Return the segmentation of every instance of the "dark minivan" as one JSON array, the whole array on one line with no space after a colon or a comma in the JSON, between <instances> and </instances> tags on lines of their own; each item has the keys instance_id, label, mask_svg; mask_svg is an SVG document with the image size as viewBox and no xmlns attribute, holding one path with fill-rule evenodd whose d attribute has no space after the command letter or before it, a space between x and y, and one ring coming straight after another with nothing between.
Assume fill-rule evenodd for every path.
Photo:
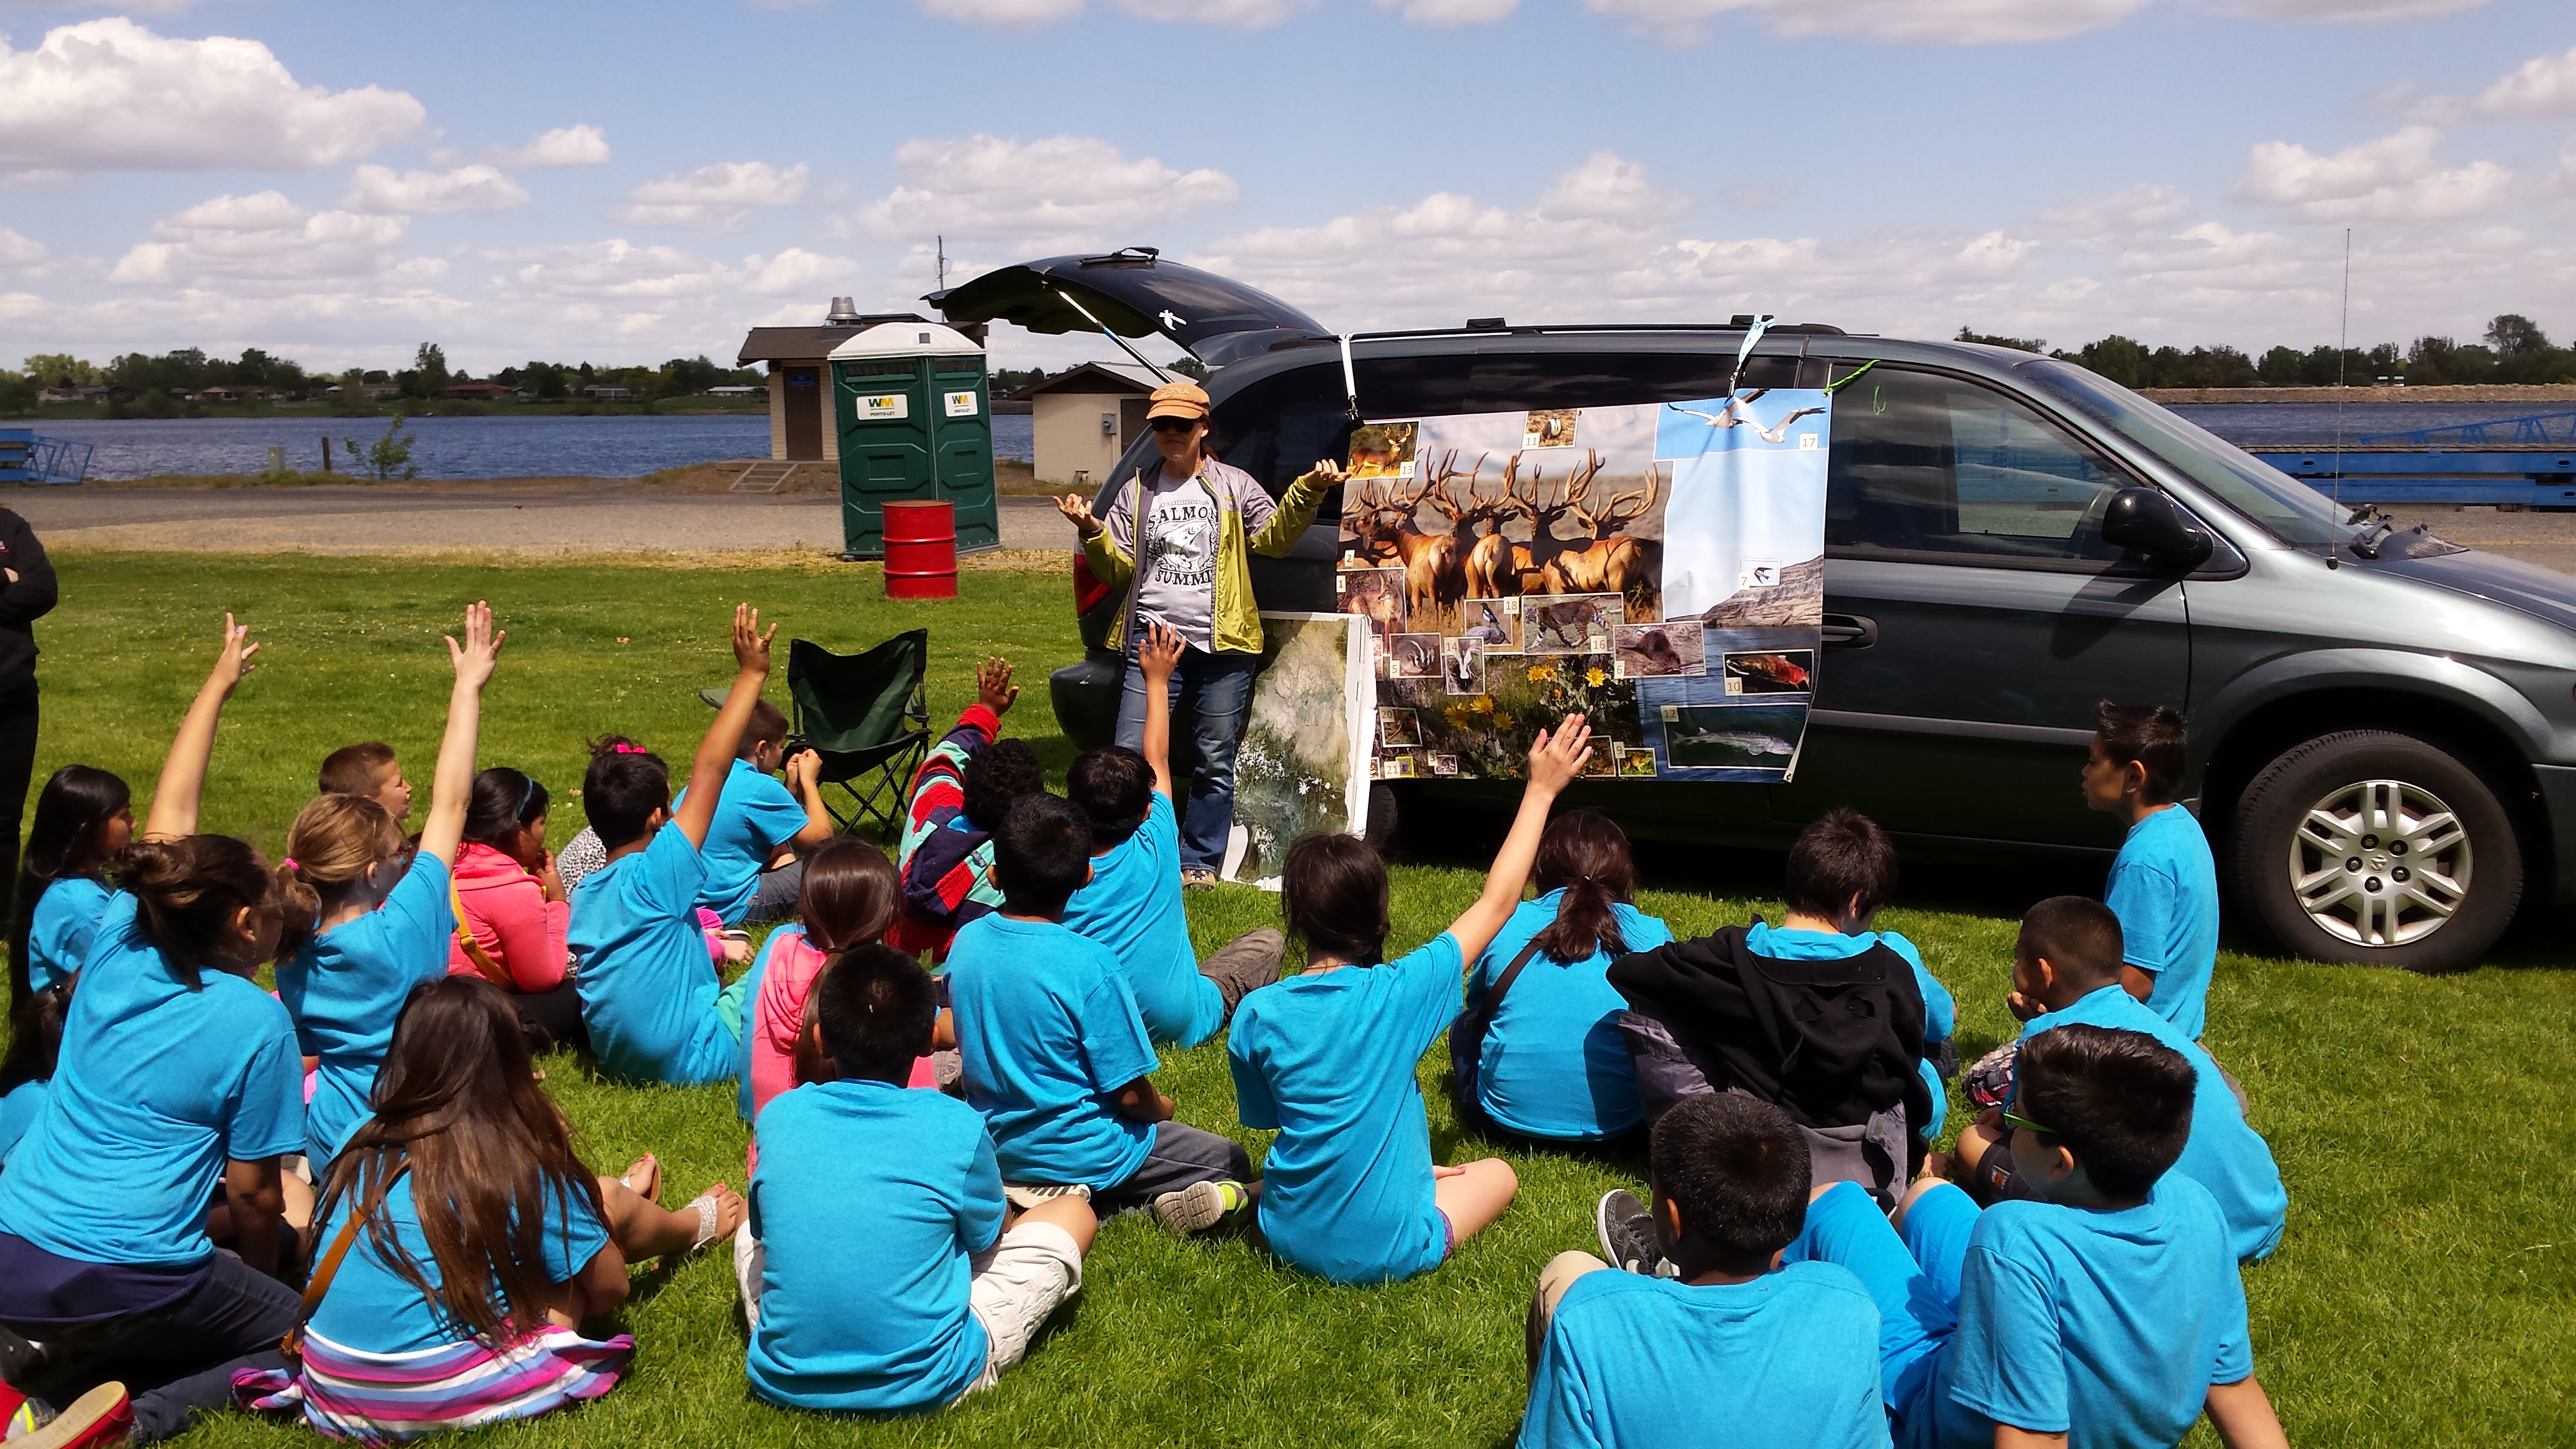
<instances>
[{"instance_id":1,"label":"dark minivan","mask_svg":"<svg viewBox=\"0 0 2576 1449\"><path fill-rule=\"evenodd\" d=\"M2235 897L2284 948L2312 958L2436 971L2472 966L2507 926L2532 879L2555 901L2576 900L2576 579L2351 518L2321 495L2173 413L2072 364L1997 347L1850 335L1823 325L1772 326L1735 374L1748 317L1717 326L1519 326L1484 318L1457 329L1335 336L1285 302L1136 249L1006 267L931 298L953 320L1170 337L1207 365L1220 456L1278 490L1318 456L1342 456L1354 411L1383 418L1690 400L1742 387L1820 387L1873 363L1831 410L1824 642L1810 731L1791 785L1616 782L1586 792L1639 833L1772 845L1836 806L1864 809L1918 857L2049 848L2108 856L2120 841L2115 821L2085 809L2076 781L2098 701L2168 702L2191 716L2191 795ZM1080 743L1104 742L1115 714L1118 656L1101 646L1109 606L1085 617L1089 657L1054 681L1058 717ZM1331 502L1293 558L1253 561L1264 608L1331 610L1337 530ZM1495 786L1420 780L1379 786L1370 831ZM1120 478L1155 456L1147 438L1117 466Z\"/></svg>"}]
</instances>

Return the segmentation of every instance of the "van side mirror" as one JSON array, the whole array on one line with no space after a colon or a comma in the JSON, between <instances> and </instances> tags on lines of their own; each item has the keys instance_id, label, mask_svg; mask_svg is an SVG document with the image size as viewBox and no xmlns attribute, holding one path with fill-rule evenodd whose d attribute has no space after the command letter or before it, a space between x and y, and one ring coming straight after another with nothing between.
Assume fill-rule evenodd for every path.
<instances>
[{"instance_id":1,"label":"van side mirror","mask_svg":"<svg viewBox=\"0 0 2576 1449\"><path fill-rule=\"evenodd\" d=\"M2101 535L2106 544L2133 551L2188 572L2206 562L2214 551L2214 540L2163 493L2149 488L2135 487L2120 490L2108 503L2101 524Z\"/></svg>"}]
</instances>

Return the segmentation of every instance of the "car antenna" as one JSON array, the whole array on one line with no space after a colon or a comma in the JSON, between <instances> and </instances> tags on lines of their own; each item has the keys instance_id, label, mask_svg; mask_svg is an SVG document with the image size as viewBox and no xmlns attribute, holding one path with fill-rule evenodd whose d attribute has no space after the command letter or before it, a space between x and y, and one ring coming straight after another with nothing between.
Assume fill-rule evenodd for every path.
<instances>
[{"instance_id":1,"label":"car antenna","mask_svg":"<svg viewBox=\"0 0 2576 1449\"><path fill-rule=\"evenodd\" d=\"M1128 344L1070 293L1060 288L1049 286L1048 290L1070 305L1100 330L1102 334L1136 361L1167 383L1175 380L1172 374L1154 363Z\"/></svg>"},{"instance_id":2,"label":"car antenna","mask_svg":"<svg viewBox=\"0 0 2576 1449\"><path fill-rule=\"evenodd\" d=\"M2343 273L2338 348L2338 371L2335 430L2333 501L2339 526L2349 521L2340 505L2341 471L2341 455L2344 437L2345 390L2349 357L2349 305L2352 228L2346 227L2344 235ZM2330 570L2339 567L2334 541L2330 532L2325 549L2325 563Z\"/></svg>"}]
</instances>

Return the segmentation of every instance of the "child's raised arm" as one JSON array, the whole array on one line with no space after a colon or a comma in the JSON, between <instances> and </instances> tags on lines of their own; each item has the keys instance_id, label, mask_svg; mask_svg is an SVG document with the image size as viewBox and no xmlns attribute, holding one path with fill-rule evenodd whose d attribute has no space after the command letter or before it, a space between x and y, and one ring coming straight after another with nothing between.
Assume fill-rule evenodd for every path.
<instances>
[{"instance_id":1,"label":"child's raised arm","mask_svg":"<svg viewBox=\"0 0 2576 1449\"><path fill-rule=\"evenodd\" d=\"M1153 772L1155 791L1170 800L1174 791L1168 767L1170 720L1168 683L1183 654L1186 645L1177 631L1159 620L1151 623L1139 654L1139 664L1146 682L1146 709L1140 750Z\"/></svg>"},{"instance_id":2,"label":"child's raised arm","mask_svg":"<svg viewBox=\"0 0 2576 1449\"><path fill-rule=\"evenodd\" d=\"M1529 754L1529 776L1521 805L1510 832L1495 859L1482 894L1449 928L1465 961L1475 962L1518 906L1555 798L1580 772L1591 753L1589 723L1579 714L1568 714L1555 732L1541 731Z\"/></svg>"},{"instance_id":3,"label":"child's raised arm","mask_svg":"<svg viewBox=\"0 0 2576 1449\"><path fill-rule=\"evenodd\" d=\"M770 670L770 644L777 625L764 632L759 627L757 611L747 604L739 604L734 615L732 646L738 665L737 679L693 759L688 792L673 822L695 848L704 844L725 783L751 715Z\"/></svg>"},{"instance_id":4,"label":"child's raised arm","mask_svg":"<svg viewBox=\"0 0 2576 1449\"><path fill-rule=\"evenodd\" d=\"M236 684L252 669L251 659L261 646L247 642L247 626L237 626L229 612L226 616L223 645L216 662L185 717L158 779L143 833L145 839L168 840L196 834L204 778L222 708Z\"/></svg>"},{"instance_id":5,"label":"child's raised arm","mask_svg":"<svg viewBox=\"0 0 2576 1449\"><path fill-rule=\"evenodd\" d=\"M473 783L479 728L480 695L493 670L505 633L494 633L488 604L478 601L465 611L463 644L451 635L446 639L455 673L444 736L435 767L430 808L420 838L420 851L452 867L460 843Z\"/></svg>"}]
</instances>

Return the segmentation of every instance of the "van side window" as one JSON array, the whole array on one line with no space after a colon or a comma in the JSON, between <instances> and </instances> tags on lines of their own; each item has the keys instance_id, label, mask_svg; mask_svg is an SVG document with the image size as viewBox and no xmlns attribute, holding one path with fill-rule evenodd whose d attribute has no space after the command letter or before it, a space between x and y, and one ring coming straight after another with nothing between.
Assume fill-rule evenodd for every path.
<instances>
[{"instance_id":1,"label":"van side window","mask_svg":"<svg viewBox=\"0 0 2576 1449\"><path fill-rule=\"evenodd\" d=\"M2098 524L2111 496L2132 481L2085 444L2005 393L1957 379L1881 366L1834 397L1826 522L1827 549L1835 556L1937 555L1957 563L2110 563L2121 553L2102 542Z\"/></svg>"}]
</instances>

